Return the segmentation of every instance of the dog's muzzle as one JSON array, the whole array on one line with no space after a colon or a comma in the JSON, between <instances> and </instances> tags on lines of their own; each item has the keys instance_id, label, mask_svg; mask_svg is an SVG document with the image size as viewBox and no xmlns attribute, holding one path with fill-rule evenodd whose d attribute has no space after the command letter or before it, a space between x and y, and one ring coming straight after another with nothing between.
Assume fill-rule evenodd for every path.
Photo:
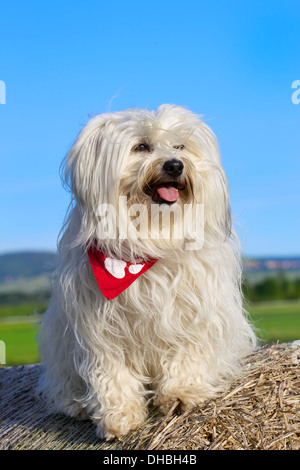
<instances>
[{"instance_id":1,"label":"dog's muzzle","mask_svg":"<svg viewBox=\"0 0 300 470\"><path fill-rule=\"evenodd\" d=\"M171 205L177 201L179 197L179 192L185 189L186 185L185 180L182 176L184 168L184 165L182 161L175 159L171 159L164 162L161 171L161 176L159 180L154 182L150 182L144 189L144 191L147 195L151 196L154 202L160 204L167 204Z\"/></svg>"}]
</instances>

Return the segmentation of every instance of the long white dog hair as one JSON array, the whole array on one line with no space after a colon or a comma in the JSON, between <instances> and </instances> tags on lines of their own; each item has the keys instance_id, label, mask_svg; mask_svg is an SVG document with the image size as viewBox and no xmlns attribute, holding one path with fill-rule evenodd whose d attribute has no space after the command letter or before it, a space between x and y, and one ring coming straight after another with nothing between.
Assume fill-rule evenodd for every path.
<instances>
[{"instance_id":1,"label":"long white dog hair","mask_svg":"<svg viewBox=\"0 0 300 470\"><path fill-rule=\"evenodd\" d=\"M182 107L163 104L155 111L135 109L95 116L81 131L62 165L64 182L70 188L72 199L58 246L57 265L53 296L43 321L39 339L41 356L45 369L40 381L40 390L47 398L50 409L80 418L90 418L97 424L97 435L107 439L120 438L141 425L146 417L149 397L165 414L176 400L180 400L182 409L197 405L220 392L227 384L241 373L241 359L255 347L255 336L244 311L241 290L241 265L238 242L231 223L227 183L220 161L218 147L213 133L200 118ZM88 258L87 250L96 245L111 257L132 262L155 258L157 262L116 298L108 301L100 291ZM193 217L189 217L183 237L149 236L149 215L152 208L157 207L162 214L173 208L173 228L183 223L181 216L176 218L176 211L181 215L183 207L194 207L199 203L203 209L203 244L191 250L187 244L191 237ZM178 179L179 198L168 204L158 198L157 188L161 182L164 162L171 161L182 162L182 173ZM115 207L117 220L127 220L128 234L120 238L120 228L116 222L116 237L99 238L100 219L97 207ZM138 203L145 211L139 215L140 235L132 227L132 210ZM119 196L126 197L127 207L120 210Z\"/></svg>"}]
</instances>

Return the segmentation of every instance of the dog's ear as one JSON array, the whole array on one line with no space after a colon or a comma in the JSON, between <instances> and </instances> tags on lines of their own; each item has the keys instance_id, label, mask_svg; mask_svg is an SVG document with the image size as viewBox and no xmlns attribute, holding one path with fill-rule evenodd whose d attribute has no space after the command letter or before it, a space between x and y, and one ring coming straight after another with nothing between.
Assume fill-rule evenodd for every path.
<instances>
[{"instance_id":1,"label":"dog's ear","mask_svg":"<svg viewBox=\"0 0 300 470\"><path fill-rule=\"evenodd\" d=\"M204 196L205 232L209 236L214 240L221 239L225 240L230 237L232 230L232 225L231 210L229 200L229 195L227 179L222 168L213 166L207 176L203 190Z\"/></svg>"},{"instance_id":2,"label":"dog's ear","mask_svg":"<svg viewBox=\"0 0 300 470\"><path fill-rule=\"evenodd\" d=\"M232 222L230 205L229 200L229 195L228 182L221 161L217 139L212 131L205 123L200 122L194 134L198 141L201 155L198 169L202 183L201 194L202 192L201 200L204 205L205 223L205 228L206 236L213 240L220 239L226 239L230 237L232 230Z\"/></svg>"},{"instance_id":3,"label":"dog's ear","mask_svg":"<svg viewBox=\"0 0 300 470\"><path fill-rule=\"evenodd\" d=\"M100 151L101 140L105 125L105 121L101 115L99 115L91 119L79 133L74 143L61 164L60 171L61 178L64 186L67 189L74 195L78 203L83 203L87 201L87 192L90 191L92 184L93 174Z\"/></svg>"},{"instance_id":4,"label":"dog's ear","mask_svg":"<svg viewBox=\"0 0 300 470\"><path fill-rule=\"evenodd\" d=\"M106 128L109 122L109 115L103 114L92 118L81 131L77 137L73 145L62 162L60 169L60 174L64 187L70 191L74 196L79 204L88 205L99 202L93 198L98 198L97 192L101 189L99 181L95 188L95 176L101 165L101 150L103 143L103 137L106 132Z\"/></svg>"}]
</instances>

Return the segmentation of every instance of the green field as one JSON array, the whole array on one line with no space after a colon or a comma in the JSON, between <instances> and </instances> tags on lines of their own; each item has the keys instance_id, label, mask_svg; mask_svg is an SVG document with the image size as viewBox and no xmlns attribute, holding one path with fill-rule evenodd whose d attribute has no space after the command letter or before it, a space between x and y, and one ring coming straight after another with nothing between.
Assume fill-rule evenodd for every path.
<instances>
[{"instance_id":1,"label":"green field","mask_svg":"<svg viewBox=\"0 0 300 470\"><path fill-rule=\"evenodd\" d=\"M262 339L264 343L277 342L288 342L300 339L300 301L272 301L253 304L248 308L251 318L252 323L258 331L258 336Z\"/></svg>"},{"instance_id":2,"label":"green field","mask_svg":"<svg viewBox=\"0 0 300 470\"><path fill-rule=\"evenodd\" d=\"M43 304L35 305L32 303L25 303L14 306L0 306L0 340L5 343L6 351L6 365L15 365L35 363L39 361L37 344L35 339L38 329L36 323L39 319L31 315L36 310L40 313L44 308ZM252 304L248 309L252 321L264 343L277 342L286 342L300 339L300 301L277 301Z\"/></svg>"},{"instance_id":3,"label":"green field","mask_svg":"<svg viewBox=\"0 0 300 470\"><path fill-rule=\"evenodd\" d=\"M6 352L6 366L15 365L30 364L39 362L37 343L35 339L38 329L37 327L30 323L26 323L8 324L0 322L0 339L5 342Z\"/></svg>"},{"instance_id":4,"label":"green field","mask_svg":"<svg viewBox=\"0 0 300 470\"><path fill-rule=\"evenodd\" d=\"M17 304L0 305L0 323L2 318L13 317L18 316L30 316L36 313L40 314L44 312L46 308L45 302L26 301L26 302L17 303Z\"/></svg>"},{"instance_id":5,"label":"green field","mask_svg":"<svg viewBox=\"0 0 300 470\"><path fill-rule=\"evenodd\" d=\"M39 362L38 350L37 343L35 338L38 331L39 316L34 314L44 312L47 305L43 302L26 301L12 305L0 305L0 340L5 343L5 361L7 366L14 365L30 364ZM0 368L3 361L3 357L0 357Z\"/></svg>"}]
</instances>

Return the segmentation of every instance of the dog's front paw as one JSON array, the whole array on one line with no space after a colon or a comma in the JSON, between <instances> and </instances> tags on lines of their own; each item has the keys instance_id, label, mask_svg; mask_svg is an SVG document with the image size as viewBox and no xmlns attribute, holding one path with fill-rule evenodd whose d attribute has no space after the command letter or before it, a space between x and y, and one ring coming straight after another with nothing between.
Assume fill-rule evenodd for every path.
<instances>
[{"instance_id":1,"label":"dog's front paw","mask_svg":"<svg viewBox=\"0 0 300 470\"><path fill-rule=\"evenodd\" d=\"M111 441L117 438L121 438L117 436L114 431L108 429L102 421L98 423L96 429L96 434L100 439L108 441Z\"/></svg>"},{"instance_id":2,"label":"dog's front paw","mask_svg":"<svg viewBox=\"0 0 300 470\"><path fill-rule=\"evenodd\" d=\"M159 407L160 411L165 415L171 414L175 412L181 414L187 411L192 409L196 406L200 404L203 400L190 400L176 399L167 397L163 397L154 403L154 405Z\"/></svg>"},{"instance_id":3,"label":"dog's front paw","mask_svg":"<svg viewBox=\"0 0 300 470\"><path fill-rule=\"evenodd\" d=\"M90 419L90 416L87 410L83 407L77 401L73 399L67 400L67 399L63 401L63 402L58 409L58 410L63 412L66 415L81 421L88 420Z\"/></svg>"},{"instance_id":4,"label":"dog's front paw","mask_svg":"<svg viewBox=\"0 0 300 470\"><path fill-rule=\"evenodd\" d=\"M146 410L142 409L140 410L136 410L131 411L131 409L128 413L122 412L113 414L111 413L103 418L97 422L96 435L101 439L105 439L106 441L110 441L116 439L121 439L138 428L144 423L146 416Z\"/></svg>"},{"instance_id":5,"label":"dog's front paw","mask_svg":"<svg viewBox=\"0 0 300 470\"><path fill-rule=\"evenodd\" d=\"M197 389L187 391L178 389L169 394L159 394L154 401L154 406L157 406L164 415L170 414L176 411L176 412L183 413L193 408L202 404L206 400Z\"/></svg>"},{"instance_id":6,"label":"dog's front paw","mask_svg":"<svg viewBox=\"0 0 300 470\"><path fill-rule=\"evenodd\" d=\"M166 415L172 413L176 410L177 410L181 402L177 399L172 397L164 396L161 395L154 400L154 406L159 408L162 413L162 414Z\"/></svg>"}]
</instances>

